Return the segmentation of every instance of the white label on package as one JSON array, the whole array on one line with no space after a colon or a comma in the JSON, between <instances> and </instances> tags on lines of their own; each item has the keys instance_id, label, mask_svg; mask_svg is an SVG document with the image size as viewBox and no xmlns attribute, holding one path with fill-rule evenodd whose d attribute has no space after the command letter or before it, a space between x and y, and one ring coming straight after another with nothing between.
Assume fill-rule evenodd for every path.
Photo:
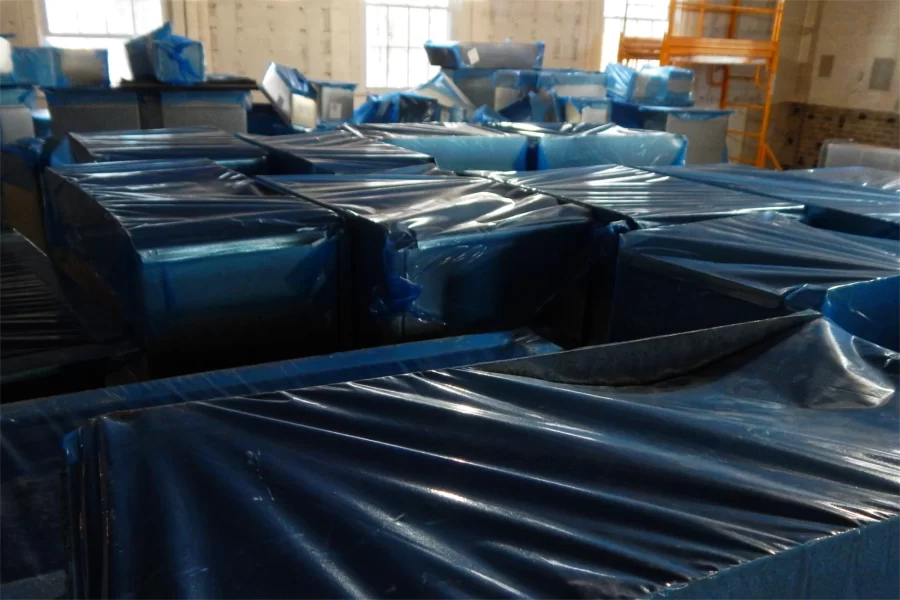
<instances>
[{"instance_id":1,"label":"white label on package","mask_svg":"<svg viewBox=\"0 0 900 600\"><path fill-rule=\"evenodd\" d=\"M467 54L469 61L470 65L475 65L479 62L480 58L478 52L476 48L472 48L468 50Z\"/></svg>"},{"instance_id":2,"label":"white label on package","mask_svg":"<svg viewBox=\"0 0 900 600\"><path fill-rule=\"evenodd\" d=\"M342 104L338 102L330 102L328 109L328 119L332 120L342 119Z\"/></svg>"}]
</instances>

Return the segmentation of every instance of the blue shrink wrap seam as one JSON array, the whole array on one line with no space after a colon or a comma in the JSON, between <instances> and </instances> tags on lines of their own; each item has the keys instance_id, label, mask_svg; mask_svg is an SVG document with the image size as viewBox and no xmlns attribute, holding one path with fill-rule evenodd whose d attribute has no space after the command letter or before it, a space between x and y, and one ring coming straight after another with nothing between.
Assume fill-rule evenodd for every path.
<instances>
[{"instance_id":1,"label":"blue shrink wrap seam","mask_svg":"<svg viewBox=\"0 0 900 600\"><path fill-rule=\"evenodd\" d=\"M443 68L456 69L468 69L472 68L489 69L538 69L542 66L544 51L544 43L540 41L525 43L515 43L508 40L501 43L451 41L447 42L436 42L428 40L424 45L430 63Z\"/></svg>"},{"instance_id":2,"label":"blue shrink wrap seam","mask_svg":"<svg viewBox=\"0 0 900 600\"><path fill-rule=\"evenodd\" d=\"M557 169L535 173L491 173L489 177L536 192L544 193L592 208L609 221L627 220L633 228L669 225L768 211L801 214L804 205L721 188L636 168L617 165L604 166Z\"/></svg>"},{"instance_id":3,"label":"blue shrink wrap seam","mask_svg":"<svg viewBox=\"0 0 900 600\"><path fill-rule=\"evenodd\" d=\"M328 174L373 173L404 167L430 164L434 162L432 157L377 140L360 137L346 131L333 131L320 134L316 133L281 136L237 136L266 150L271 171L275 173L296 174Z\"/></svg>"},{"instance_id":4,"label":"blue shrink wrap seam","mask_svg":"<svg viewBox=\"0 0 900 600\"><path fill-rule=\"evenodd\" d=\"M98 161L102 162L185 158L189 159L206 158L248 175L267 173L266 154L262 148L239 139L233 135L212 127L182 128L88 133L72 133L70 146L73 157L79 163Z\"/></svg>"},{"instance_id":5,"label":"blue shrink wrap seam","mask_svg":"<svg viewBox=\"0 0 900 600\"><path fill-rule=\"evenodd\" d=\"M46 225L49 246L54 256L77 261L97 276L150 349L168 361L180 355L183 365L197 363L201 367L256 363L289 350L295 356L340 348L342 323L338 285L343 228L340 216L315 204L280 195L265 195L250 179L207 160L197 160L97 163L54 168L45 171Z\"/></svg>"},{"instance_id":6,"label":"blue shrink wrap seam","mask_svg":"<svg viewBox=\"0 0 900 600\"><path fill-rule=\"evenodd\" d=\"M900 277L894 276L838 286L828 290L821 308L823 314L852 334L889 349L896 351L900 350Z\"/></svg>"},{"instance_id":7,"label":"blue shrink wrap seam","mask_svg":"<svg viewBox=\"0 0 900 600\"><path fill-rule=\"evenodd\" d=\"M3 403L51 394L76 391L104 385L107 376L138 356L137 347L123 336L110 334L102 328L92 328L76 314L66 301L48 260L41 252L17 232L4 229L0 234L0 253L2 257L2 281L3 293L0 297L0 338L2 349L3 372L0 379Z\"/></svg>"},{"instance_id":8,"label":"blue shrink wrap seam","mask_svg":"<svg viewBox=\"0 0 900 600\"><path fill-rule=\"evenodd\" d=\"M183 36L175 35L172 30L172 24L167 22L162 26L146 34L129 40L125 45L132 74L135 80L156 80L164 83L188 85L204 82L206 78L204 49L202 43Z\"/></svg>"},{"instance_id":9,"label":"blue shrink wrap seam","mask_svg":"<svg viewBox=\"0 0 900 600\"><path fill-rule=\"evenodd\" d=\"M550 136L542 138L539 143L537 153L537 170L557 169L561 168L615 164L641 167L652 166L684 165L687 149L687 140L684 136L663 132L625 129L611 123L603 127L599 127L577 136Z\"/></svg>"},{"instance_id":10,"label":"blue shrink wrap seam","mask_svg":"<svg viewBox=\"0 0 900 600\"><path fill-rule=\"evenodd\" d=\"M108 67L108 51L104 49L65 49L53 47L13 47L14 78L16 83L35 85L42 87L61 88L79 86L109 86Z\"/></svg>"},{"instance_id":11,"label":"blue shrink wrap seam","mask_svg":"<svg viewBox=\"0 0 900 600\"><path fill-rule=\"evenodd\" d=\"M433 98L416 93L404 92L393 92L379 95L370 95L362 105L353 112L353 121L357 123L385 123L441 121L441 105Z\"/></svg>"},{"instance_id":12,"label":"blue shrink wrap seam","mask_svg":"<svg viewBox=\"0 0 900 600\"><path fill-rule=\"evenodd\" d=\"M299 176L260 178L263 182L347 214L355 244L353 263L357 327L362 344L505 329L526 325L561 289L581 275L591 256L593 224L589 210L544 195L527 193L482 178L393 176Z\"/></svg>"},{"instance_id":13,"label":"blue shrink wrap seam","mask_svg":"<svg viewBox=\"0 0 900 600\"><path fill-rule=\"evenodd\" d=\"M813 228L787 216L764 213L626 233L621 239L609 331L613 342L676 333L777 316L804 309L820 310L828 288L849 283L900 275L900 248L890 241L860 237Z\"/></svg>"},{"instance_id":14,"label":"blue shrink wrap seam","mask_svg":"<svg viewBox=\"0 0 900 600\"><path fill-rule=\"evenodd\" d=\"M889 190L873 189L841 183L823 182L792 176L789 172L785 173L758 169L736 169L724 166L695 166L679 169L663 169L652 167L655 171L720 186L802 203L806 206L805 221L814 226L854 234L895 239L900 239L900 203L895 192Z\"/></svg>"},{"instance_id":15,"label":"blue shrink wrap seam","mask_svg":"<svg viewBox=\"0 0 900 600\"><path fill-rule=\"evenodd\" d=\"M480 170L524 170L528 168L528 159L530 140L525 136L488 134L489 135L395 137L384 140L389 143L433 157L438 167L453 171Z\"/></svg>"},{"instance_id":16,"label":"blue shrink wrap seam","mask_svg":"<svg viewBox=\"0 0 900 600\"><path fill-rule=\"evenodd\" d=\"M322 122L332 120L349 120L353 114L353 95L357 85L353 83L335 81L315 80L306 77L296 69L272 62L269 66L263 78L261 89L284 121L288 124L313 128Z\"/></svg>"},{"instance_id":17,"label":"blue shrink wrap seam","mask_svg":"<svg viewBox=\"0 0 900 600\"><path fill-rule=\"evenodd\" d=\"M4 511L0 541L5 558L2 596L22 598L59 597L64 593L65 576L56 585L37 594L6 593L6 586L18 580L19 590L28 582L54 580L54 575L66 568L61 500L63 496L59 472L66 466L62 443L66 434L105 414L239 395L257 394L409 373L430 369L454 367L554 352L560 349L528 330L475 335L375 348L127 385L18 403L4 407L0 420L4 442L2 446L2 487Z\"/></svg>"},{"instance_id":18,"label":"blue shrink wrap seam","mask_svg":"<svg viewBox=\"0 0 900 600\"><path fill-rule=\"evenodd\" d=\"M146 597L536 597L692 597L691 586L699 585L699 597L776 597L828 597L895 597L900 593L898 561L898 403L895 354L851 336L823 318L794 316L632 343L248 398L233 398L105 416L66 438L69 510L73 587L77 596Z\"/></svg>"}]
</instances>

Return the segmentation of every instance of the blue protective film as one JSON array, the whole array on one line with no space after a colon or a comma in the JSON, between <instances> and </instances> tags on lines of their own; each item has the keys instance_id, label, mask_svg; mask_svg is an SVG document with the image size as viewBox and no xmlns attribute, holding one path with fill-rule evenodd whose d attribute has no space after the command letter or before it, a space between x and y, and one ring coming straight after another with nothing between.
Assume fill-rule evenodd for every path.
<instances>
[{"instance_id":1,"label":"blue protective film","mask_svg":"<svg viewBox=\"0 0 900 600\"><path fill-rule=\"evenodd\" d=\"M266 153L262 148L239 139L233 135L212 127L191 127L185 128L87 133L71 133L71 152L77 162L208 158L222 165L250 175L266 173Z\"/></svg>"},{"instance_id":2,"label":"blue protective film","mask_svg":"<svg viewBox=\"0 0 900 600\"><path fill-rule=\"evenodd\" d=\"M262 177L263 182L341 212L348 217L354 242L353 264L356 308L355 312L363 342L409 339L513 328L528 324L545 304L574 279L583 274L591 256L593 223L590 210L540 194L533 194L481 178L367 175L338 177L316 176Z\"/></svg>"},{"instance_id":3,"label":"blue protective film","mask_svg":"<svg viewBox=\"0 0 900 600\"><path fill-rule=\"evenodd\" d=\"M763 213L632 232L621 237L610 326L612 342L667 334L771 317L807 309L820 310L828 288L842 284L900 275L900 248L892 241L856 236L814 228L786 215Z\"/></svg>"},{"instance_id":4,"label":"blue protective film","mask_svg":"<svg viewBox=\"0 0 900 600\"><path fill-rule=\"evenodd\" d=\"M555 169L593 165L618 164L632 166L660 166L684 164L687 146L687 140L684 136L658 131L634 130L623 128L613 124L595 127L588 133L570 137L543 137L538 147L537 166L539 170Z\"/></svg>"},{"instance_id":5,"label":"blue protective film","mask_svg":"<svg viewBox=\"0 0 900 600\"><path fill-rule=\"evenodd\" d=\"M274 173L323 174L373 173L386 170L435 162L430 156L376 140L361 137L346 131L335 131L319 134L301 134L282 136L238 136L268 151L270 167Z\"/></svg>"},{"instance_id":6,"label":"blue protective film","mask_svg":"<svg viewBox=\"0 0 900 600\"><path fill-rule=\"evenodd\" d=\"M894 276L848 284L829 289L821 308L821 312L850 333L889 349L896 351L900 350L900 277Z\"/></svg>"},{"instance_id":7,"label":"blue protective film","mask_svg":"<svg viewBox=\"0 0 900 600\"><path fill-rule=\"evenodd\" d=\"M165 83L180 85L187 85L205 82L206 77L204 49L202 43L183 36L174 35L171 22L166 24L148 33L129 40L125 45L132 74L135 80L155 80Z\"/></svg>"},{"instance_id":8,"label":"blue protective film","mask_svg":"<svg viewBox=\"0 0 900 600\"><path fill-rule=\"evenodd\" d=\"M450 369L250 397L240 397L105 416L66 438L73 591L78 597L367 597L456 598L460 597L643 598L665 593L691 597L692 585L705 597L817 597L896 597L898 593L898 430L897 355L855 338L822 318L800 315L627 344L590 348L463 369ZM776 578L766 566L775 557L785 561Z\"/></svg>"}]
</instances>

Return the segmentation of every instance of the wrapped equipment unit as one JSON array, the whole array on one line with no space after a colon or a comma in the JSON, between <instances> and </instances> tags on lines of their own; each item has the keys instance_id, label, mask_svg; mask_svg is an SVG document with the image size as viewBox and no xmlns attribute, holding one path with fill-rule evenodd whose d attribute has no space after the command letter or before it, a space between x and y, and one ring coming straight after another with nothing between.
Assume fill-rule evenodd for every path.
<instances>
[{"instance_id":1,"label":"wrapped equipment unit","mask_svg":"<svg viewBox=\"0 0 900 600\"><path fill-rule=\"evenodd\" d=\"M50 111L53 136L61 139L71 132L86 132L128 130L134 130L142 127L139 97L138 92L120 88L59 88L43 90Z\"/></svg>"},{"instance_id":2,"label":"wrapped equipment unit","mask_svg":"<svg viewBox=\"0 0 900 600\"><path fill-rule=\"evenodd\" d=\"M183 85L201 83L206 80L204 49L202 43L173 33L171 23L166 23L161 27L146 34L132 39L125 44L133 79L138 80L154 80L164 83Z\"/></svg>"},{"instance_id":3,"label":"wrapped equipment unit","mask_svg":"<svg viewBox=\"0 0 900 600\"><path fill-rule=\"evenodd\" d=\"M544 49L544 43L539 41L528 43L515 43L508 41L501 43L461 42L460 41L438 42L427 41L424 45L430 64L450 69L466 69L470 68L489 69L539 69L542 65Z\"/></svg>"},{"instance_id":4,"label":"wrapped equipment unit","mask_svg":"<svg viewBox=\"0 0 900 600\"><path fill-rule=\"evenodd\" d=\"M275 173L321 174L374 173L403 167L433 163L433 159L429 156L376 140L360 137L345 131L336 131L322 134L304 134L264 137L247 136L242 138L267 150L271 170Z\"/></svg>"},{"instance_id":5,"label":"wrapped equipment unit","mask_svg":"<svg viewBox=\"0 0 900 600\"><path fill-rule=\"evenodd\" d=\"M343 227L339 215L318 205L282 195L266 195L250 180L207 159L83 164L45 171L47 240L53 259L85 266L111 294L141 338L164 361L180 356L184 367L195 364L194 370L260 362L271 358L333 351L343 345L338 288L340 248L343 242Z\"/></svg>"},{"instance_id":6,"label":"wrapped equipment unit","mask_svg":"<svg viewBox=\"0 0 900 600\"><path fill-rule=\"evenodd\" d=\"M78 596L147 597L371 597L388 594L404 597L741 597L896 597L900 592L897 478L898 397L894 354L853 337L820 317L799 316L619 345L253 397L239 397L111 415L96 420L67 438L68 516L71 532L73 590Z\"/></svg>"},{"instance_id":7,"label":"wrapped equipment unit","mask_svg":"<svg viewBox=\"0 0 900 600\"><path fill-rule=\"evenodd\" d=\"M660 106L693 106L692 89L694 75L692 70L671 66L655 67L645 66L639 71L622 64L611 63L606 67L607 92L610 97L629 102Z\"/></svg>"},{"instance_id":8,"label":"wrapped equipment unit","mask_svg":"<svg viewBox=\"0 0 900 600\"><path fill-rule=\"evenodd\" d=\"M433 157L438 167L452 171L481 170L523 170L528 168L529 140L526 136L507 135L491 132L484 135L444 136L413 136L387 138L386 142Z\"/></svg>"},{"instance_id":9,"label":"wrapped equipment unit","mask_svg":"<svg viewBox=\"0 0 900 600\"><path fill-rule=\"evenodd\" d=\"M380 95L369 96L366 100L353 114L353 120L357 123L386 123L409 122L421 122L449 120L449 115L442 120L442 107L435 98L411 92L393 92Z\"/></svg>"},{"instance_id":10,"label":"wrapped equipment unit","mask_svg":"<svg viewBox=\"0 0 900 600\"><path fill-rule=\"evenodd\" d=\"M582 123L594 125L603 125L608 123L610 119L610 100L603 98L564 96L560 96L559 100L562 105L563 116L565 121L571 123Z\"/></svg>"},{"instance_id":11,"label":"wrapped equipment unit","mask_svg":"<svg viewBox=\"0 0 900 600\"><path fill-rule=\"evenodd\" d=\"M609 329L611 341L616 342L663 335L779 316L797 310L820 309L828 288L844 284L900 275L900 249L892 241L860 237L817 229L786 216L767 213L699 222L626 233L621 241Z\"/></svg>"},{"instance_id":12,"label":"wrapped equipment unit","mask_svg":"<svg viewBox=\"0 0 900 600\"><path fill-rule=\"evenodd\" d=\"M528 324L546 303L583 273L590 258L593 225L590 211L580 206L562 204L549 196L524 192L480 178L359 175L339 177L324 176L266 177L262 181L341 212L349 218L354 244L353 265L355 312L362 343L366 344L505 329Z\"/></svg>"},{"instance_id":13,"label":"wrapped equipment unit","mask_svg":"<svg viewBox=\"0 0 900 600\"><path fill-rule=\"evenodd\" d=\"M685 165L727 163L727 148L726 143L729 117L735 111L658 106L638 105L613 99L611 109L612 121L619 125L631 128L664 131L685 136L688 141Z\"/></svg>"},{"instance_id":14,"label":"wrapped equipment unit","mask_svg":"<svg viewBox=\"0 0 900 600\"><path fill-rule=\"evenodd\" d=\"M35 85L42 87L59 88L90 86L109 86L108 65L108 51L104 49L67 49L52 47L14 47L12 56L15 81L20 84Z\"/></svg>"},{"instance_id":15,"label":"wrapped equipment unit","mask_svg":"<svg viewBox=\"0 0 900 600\"><path fill-rule=\"evenodd\" d=\"M541 170L594 165L616 164L640 167L658 165L684 165L688 141L683 136L663 132L631 130L609 124L605 127L597 127L576 136L549 136L541 138L538 148L537 168Z\"/></svg>"},{"instance_id":16,"label":"wrapped equipment unit","mask_svg":"<svg viewBox=\"0 0 900 600\"><path fill-rule=\"evenodd\" d=\"M352 83L308 79L296 69L277 64L273 62L269 66L263 78L261 88L263 92L287 124L314 128L322 121L342 121L351 119L353 115L353 97L356 84Z\"/></svg>"},{"instance_id":17,"label":"wrapped equipment unit","mask_svg":"<svg viewBox=\"0 0 900 600\"><path fill-rule=\"evenodd\" d=\"M249 175L266 173L266 154L264 150L223 131L210 127L195 127L175 129L152 129L128 131L70 134L73 159L80 163L98 161L102 162L139 160L208 158L224 166Z\"/></svg>"}]
</instances>

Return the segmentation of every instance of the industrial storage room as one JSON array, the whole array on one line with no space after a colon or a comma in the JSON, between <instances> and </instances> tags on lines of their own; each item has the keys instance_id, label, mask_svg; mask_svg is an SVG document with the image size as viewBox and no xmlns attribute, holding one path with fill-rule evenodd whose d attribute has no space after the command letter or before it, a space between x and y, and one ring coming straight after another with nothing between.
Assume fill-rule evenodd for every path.
<instances>
[{"instance_id":1,"label":"industrial storage room","mask_svg":"<svg viewBox=\"0 0 900 600\"><path fill-rule=\"evenodd\" d=\"M0 599L85 598L833 598L900 600L900 0L0 0Z\"/></svg>"}]
</instances>

